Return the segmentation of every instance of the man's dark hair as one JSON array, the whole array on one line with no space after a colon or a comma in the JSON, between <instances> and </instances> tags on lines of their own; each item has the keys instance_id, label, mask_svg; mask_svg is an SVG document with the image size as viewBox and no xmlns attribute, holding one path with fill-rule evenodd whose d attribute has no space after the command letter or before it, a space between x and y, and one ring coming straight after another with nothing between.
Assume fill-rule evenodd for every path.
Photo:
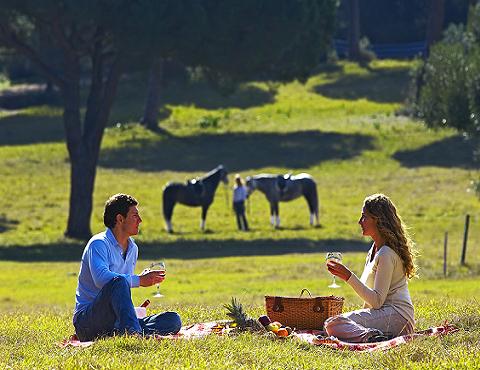
<instances>
[{"instance_id":1,"label":"man's dark hair","mask_svg":"<svg viewBox=\"0 0 480 370\"><path fill-rule=\"evenodd\" d=\"M112 230L116 224L116 215L120 214L125 217L126 217L130 207L138 205L137 200L131 196L126 194L119 193L112 196L107 200L105 204L104 217L104 225Z\"/></svg>"}]
</instances>

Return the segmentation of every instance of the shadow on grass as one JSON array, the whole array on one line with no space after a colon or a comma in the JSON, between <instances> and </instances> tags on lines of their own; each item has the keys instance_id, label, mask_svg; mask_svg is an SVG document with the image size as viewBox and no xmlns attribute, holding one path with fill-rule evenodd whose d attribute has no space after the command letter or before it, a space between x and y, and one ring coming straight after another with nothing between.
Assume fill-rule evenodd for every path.
<instances>
[{"instance_id":1,"label":"shadow on grass","mask_svg":"<svg viewBox=\"0 0 480 370\"><path fill-rule=\"evenodd\" d=\"M275 89L263 89L250 85L241 86L229 95L223 95L204 82L191 82L180 84L172 84L164 88L161 93L160 102L161 111L160 112L159 120L167 119L172 113L167 105L180 106L194 106L200 108L211 110L236 108L245 109L257 107L274 102L276 93ZM116 122L137 122L144 108L145 100L144 94L147 90L146 85L143 89L133 82L128 85L122 86L118 97L115 102L111 116L111 121Z\"/></svg>"},{"instance_id":2,"label":"shadow on grass","mask_svg":"<svg viewBox=\"0 0 480 370\"><path fill-rule=\"evenodd\" d=\"M402 103L405 99L410 78L408 68L398 68L396 69L369 69L368 75L343 75L334 82L315 86L313 90L317 93L330 98L336 99L357 100L363 98L367 100L382 103Z\"/></svg>"},{"instance_id":3,"label":"shadow on grass","mask_svg":"<svg viewBox=\"0 0 480 370\"><path fill-rule=\"evenodd\" d=\"M0 215L0 233L2 233L12 229L16 227L19 223L19 221L15 220L11 220L7 218L3 215Z\"/></svg>"},{"instance_id":4,"label":"shadow on grass","mask_svg":"<svg viewBox=\"0 0 480 370\"><path fill-rule=\"evenodd\" d=\"M181 138L168 138L164 140L155 142L144 140L129 141L123 147L102 151L99 165L108 168L136 169L142 171L207 171L221 163L225 164L228 171L235 171L276 166L294 169L308 167L329 160L338 160L349 159L358 155L364 150L368 150L374 148L374 137L356 134L327 133L311 130L302 132L286 133L262 133L244 134L240 133L220 134L206 134Z\"/></svg>"},{"instance_id":5,"label":"shadow on grass","mask_svg":"<svg viewBox=\"0 0 480 370\"><path fill-rule=\"evenodd\" d=\"M424 166L434 166L448 168L455 167L469 169L479 169L479 163L474 161L474 154L475 144L471 141L466 141L462 136L454 136L433 143L418 149L414 150L399 151L394 154L393 158L400 162L403 166L412 168Z\"/></svg>"},{"instance_id":6,"label":"shadow on grass","mask_svg":"<svg viewBox=\"0 0 480 370\"><path fill-rule=\"evenodd\" d=\"M0 146L15 145L22 145L43 143L56 142L61 142L65 140L63 122L61 116L41 115L13 114L0 119Z\"/></svg>"},{"instance_id":7,"label":"shadow on grass","mask_svg":"<svg viewBox=\"0 0 480 370\"><path fill-rule=\"evenodd\" d=\"M165 119L169 117L172 111L164 105L192 105L206 109L249 108L274 102L275 90L265 90L252 86L241 87L232 95L224 96L204 84L195 83L167 88L162 96L161 104L162 108L159 119ZM56 142L61 142L65 140L63 124L63 119L61 115L45 114L41 112L43 107L39 107L39 114L27 114L17 113L0 118L0 146L13 145L21 145ZM138 86L134 82L131 87L125 87L123 92L120 92L116 99L115 104L110 116L110 125L114 125L118 122L134 122L138 121L143 111L144 97L139 91ZM45 110L49 110L52 106L46 106Z\"/></svg>"},{"instance_id":8,"label":"shadow on grass","mask_svg":"<svg viewBox=\"0 0 480 370\"><path fill-rule=\"evenodd\" d=\"M161 99L162 105L168 104L171 105L194 105L197 107L207 109L221 109L236 108L245 109L260 106L274 102L276 90L265 90L251 85L241 86L232 93L228 95L224 95L213 89L205 83L198 83L194 84L190 84L181 89L175 88L170 89Z\"/></svg>"},{"instance_id":9,"label":"shadow on grass","mask_svg":"<svg viewBox=\"0 0 480 370\"><path fill-rule=\"evenodd\" d=\"M358 240L336 239L322 240L300 239L286 239L282 240L262 239L250 241L228 239L212 241L184 241L139 243L139 259L155 259L162 258L187 260L192 259L213 258L239 256L268 256L295 253L323 253L334 250L341 252L352 252L367 251L370 244ZM24 247L20 246L4 247L0 248L0 260L7 261L30 262L80 262L85 243L80 243L39 245Z\"/></svg>"}]
</instances>

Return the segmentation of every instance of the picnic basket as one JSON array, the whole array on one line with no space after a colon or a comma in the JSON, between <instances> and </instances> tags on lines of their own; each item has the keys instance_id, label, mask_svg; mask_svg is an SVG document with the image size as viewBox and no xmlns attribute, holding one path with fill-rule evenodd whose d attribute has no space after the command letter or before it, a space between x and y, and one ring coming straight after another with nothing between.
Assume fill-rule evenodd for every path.
<instances>
[{"instance_id":1,"label":"picnic basket","mask_svg":"<svg viewBox=\"0 0 480 370\"><path fill-rule=\"evenodd\" d=\"M265 296L265 302L267 314L272 321L277 321L287 326L298 329L323 329L324 321L329 317L341 314L342 311L344 298L333 296L319 296L313 297L308 289L302 289L299 297ZM304 292L308 292L309 297L302 297Z\"/></svg>"}]
</instances>

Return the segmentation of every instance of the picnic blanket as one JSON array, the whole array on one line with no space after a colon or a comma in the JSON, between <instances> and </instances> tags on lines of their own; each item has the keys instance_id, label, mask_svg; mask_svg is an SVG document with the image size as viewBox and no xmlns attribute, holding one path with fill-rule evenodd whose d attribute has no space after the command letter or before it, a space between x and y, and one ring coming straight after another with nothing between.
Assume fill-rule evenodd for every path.
<instances>
[{"instance_id":1,"label":"picnic blanket","mask_svg":"<svg viewBox=\"0 0 480 370\"><path fill-rule=\"evenodd\" d=\"M419 337L438 336L453 333L459 329L445 322L444 325L431 328L411 334L398 337L385 341L373 343L352 343L344 342L336 338L323 336L324 332L317 330L303 330L293 332L290 338L302 341L314 345L325 346L333 349L370 352L386 350L411 341ZM157 340L172 339L188 339L201 338L211 334L222 335L228 335L234 328L223 322L213 322L198 323L182 327L179 333L165 336L157 335L152 337ZM58 344L61 348L70 347L89 347L94 343L93 341L85 342L80 342L77 337L74 335L69 338L64 340Z\"/></svg>"},{"instance_id":2,"label":"picnic blanket","mask_svg":"<svg viewBox=\"0 0 480 370\"><path fill-rule=\"evenodd\" d=\"M201 338L211 334L227 334L234 329L219 321L212 322L198 323L182 327L178 333L174 335L165 335L167 336L157 335L153 336L154 339L186 339ZM87 347L91 346L94 342L92 341L80 342L78 338L75 334L69 338L64 340L58 344L61 347ZM222 323L222 325L218 324Z\"/></svg>"},{"instance_id":3,"label":"picnic blanket","mask_svg":"<svg viewBox=\"0 0 480 370\"><path fill-rule=\"evenodd\" d=\"M299 339L314 345L319 345L328 347L334 349L356 351L364 351L368 352L379 351L383 351L409 342L419 337L438 336L455 332L459 329L454 326L446 323L444 325L427 329L410 334L397 337L384 341L372 343L353 343L345 342L333 337L325 337L323 332L316 330L307 330L294 332L294 335Z\"/></svg>"}]
</instances>

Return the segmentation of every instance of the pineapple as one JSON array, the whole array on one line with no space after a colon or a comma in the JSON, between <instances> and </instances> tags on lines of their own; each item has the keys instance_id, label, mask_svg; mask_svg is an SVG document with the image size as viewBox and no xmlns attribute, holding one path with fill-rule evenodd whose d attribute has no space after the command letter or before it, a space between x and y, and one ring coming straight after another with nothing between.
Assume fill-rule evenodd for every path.
<instances>
[{"instance_id":1,"label":"pineapple","mask_svg":"<svg viewBox=\"0 0 480 370\"><path fill-rule=\"evenodd\" d=\"M263 331L265 330L263 326L256 320L248 316L245 312L242 305L236 298L232 297L231 304L225 304L224 306L227 310L227 315L234 320L240 330Z\"/></svg>"}]
</instances>

